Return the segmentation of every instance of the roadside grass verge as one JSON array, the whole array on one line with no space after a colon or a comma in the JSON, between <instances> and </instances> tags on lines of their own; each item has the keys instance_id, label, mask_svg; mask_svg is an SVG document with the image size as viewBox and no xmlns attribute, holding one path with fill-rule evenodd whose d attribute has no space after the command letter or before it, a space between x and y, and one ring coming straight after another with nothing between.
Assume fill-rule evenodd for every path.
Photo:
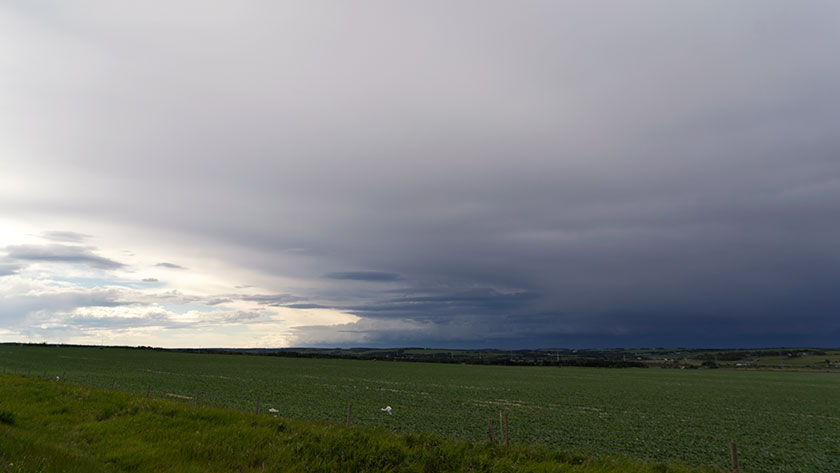
<instances>
[{"instance_id":1,"label":"roadside grass verge","mask_svg":"<svg viewBox=\"0 0 840 473\"><path fill-rule=\"evenodd\" d=\"M672 463L648 463L621 457L595 457L525 445L512 445L508 457L503 446L442 439L430 434L400 434L369 427L347 427L340 424L281 418L163 399L147 399L140 395L33 378L0 374L0 472L157 472L442 472L696 473L710 471Z\"/></svg>"}]
</instances>

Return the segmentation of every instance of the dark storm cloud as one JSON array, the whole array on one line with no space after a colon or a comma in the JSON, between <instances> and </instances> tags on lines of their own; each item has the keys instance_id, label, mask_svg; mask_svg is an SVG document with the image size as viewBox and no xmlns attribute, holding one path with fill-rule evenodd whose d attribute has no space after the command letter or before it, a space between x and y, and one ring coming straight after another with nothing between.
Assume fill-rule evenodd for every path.
<instances>
[{"instance_id":1,"label":"dark storm cloud","mask_svg":"<svg viewBox=\"0 0 840 473\"><path fill-rule=\"evenodd\" d=\"M91 237L91 235L69 231L45 231L41 233L41 237L45 239L58 242L79 243L83 242Z\"/></svg>"},{"instance_id":2,"label":"dark storm cloud","mask_svg":"<svg viewBox=\"0 0 840 473\"><path fill-rule=\"evenodd\" d=\"M93 268L109 270L120 269L126 265L118 262L95 254L91 248L57 244L51 245L17 245L7 246L5 249L9 258L29 262L51 262L88 265Z\"/></svg>"},{"instance_id":3,"label":"dark storm cloud","mask_svg":"<svg viewBox=\"0 0 840 473\"><path fill-rule=\"evenodd\" d=\"M0 19L17 40L8 42L21 63L0 72L15 112L0 116L11 149L34 150L7 170L31 183L33 196L0 204L4 216L40 212L133 224L155 234L175 235L219 261L265 275L268 294L229 297L268 306L337 308L360 316L358 323L297 328L295 333L306 343L505 346L581 346L698 344L823 341L836 332L840 304L840 218L840 64L832 46L840 43L840 2L743 1L739 2L507 2L490 0L412 4L371 1L325 8L301 3L241 2L195 8L188 2L154 6L20 7ZM384 268L390 272L334 272L346 268Z\"/></svg>"},{"instance_id":4,"label":"dark storm cloud","mask_svg":"<svg viewBox=\"0 0 840 473\"><path fill-rule=\"evenodd\" d=\"M531 301L539 297L537 294L526 292L502 293L492 289L485 288L451 293L436 293L432 295L412 295L381 300L374 304L343 307L342 309L348 312L368 317L405 318L416 320L436 319L440 320L473 315L481 315L490 318L496 315L521 310L527 301Z\"/></svg>"},{"instance_id":5,"label":"dark storm cloud","mask_svg":"<svg viewBox=\"0 0 840 473\"><path fill-rule=\"evenodd\" d=\"M184 267L173 263L166 262L162 262L155 265L156 267L160 267L164 268L181 270L186 269L188 269Z\"/></svg>"},{"instance_id":6,"label":"dark storm cloud","mask_svg":"<svg viewBox=\"0 0 840 473\"><path fill-rule=\"evenodd\" d=\"M399 274L387 272L373 271L351 271L349 272L333 272L325 274L324 277L329 279L344 280L350 280L372 282L391 282L400 280Z\"/></svg>"}]
</instances>

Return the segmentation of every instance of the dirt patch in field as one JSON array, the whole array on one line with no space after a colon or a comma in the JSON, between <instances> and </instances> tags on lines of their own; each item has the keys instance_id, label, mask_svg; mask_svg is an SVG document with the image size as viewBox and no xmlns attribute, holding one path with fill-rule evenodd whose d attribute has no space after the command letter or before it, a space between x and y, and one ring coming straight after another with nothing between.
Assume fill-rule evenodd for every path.
<instances>
[{"instance_id":1,"label":"dirt patch in field","mask_svg":"<svg viewBox=\"0 0 840 473\"><path fill-rule=\"evenodd\" d=\"M167 393L164 395L171 397L182 399L192 400L193 398L192 396L178 395L180 394L171 393Z\"/></svg>"},{"instance_id":2,"label":"dirt patch in field","mask_svg":"<svg viewBox=\"0 0 840 473\"><path fill-rule=\"evenodd\" d=\"M577 410L578 409L582 411L600 412L604 412L603 409L587 406L577 406Z\"/></svg>"},{"instance_id":3,"label":"dirt patch in field","mask_svg":"<svg viewBox=\"0 0 840 473\"><path fill-rule=\"evenodd\" d=\"M414 391L410 391L394 389L386 388L375 388L376 391L389 392L397 393L412 394L428 395L430 393L419 391L420 392Z\"/></svg>"},{"instance_id":4,"label":"dirt patch in field","mask_svg":"<svg viewBox=\"0 0 840 473\"><path fill-rule=\"evenodd\" d=\"M491 406L489 405L512 407L532 408L537 407L529 404L524 401L518 400L510 400L498 399L500 400L488 401L475 401L476 406Z\"/></svg>"}]
</instances>

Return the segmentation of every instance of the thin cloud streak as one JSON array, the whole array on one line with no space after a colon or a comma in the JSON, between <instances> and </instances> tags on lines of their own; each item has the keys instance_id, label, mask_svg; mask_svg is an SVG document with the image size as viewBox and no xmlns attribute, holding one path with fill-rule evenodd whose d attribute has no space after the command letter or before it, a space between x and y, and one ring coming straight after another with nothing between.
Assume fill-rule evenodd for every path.
<instances>
[{"instance_id":1,"label":"thin cloud streak","mask_svg":"<svg viewBox=\"0 0 840 473\"><path fill-rule=\"evenodd\" d=\"M45 231L41 233L41 237L48 240L58 242L81 243L91 238L91 235L69 231Z\"/></svg>"},{"instance_id":2,"label":"thin cloud streak","mask_svg":"<svg viewBox=\"0 0 840 473\"><path fill-rule=\"evenodd\" d=\"M157 267L165 268L170 269L183 270L188 269L184 267L173 263L166 262L162 262L155 265Z\"/></svg>"},{"instance_id":3,"label":"thin cloud streak","mask_svg":"<svg viewBox=\"0 0 840 473\"><path fill-rule=\"evenodd\" d=\"M387 272L373 271L352 271L348 272L333 272L325 274L324 277L329 279L361 281L370 282L391 282L401 280L399 274Z\"/></svg>"},{"instance_id":4,"label":"thin cloud streak","mask_svg":"<svg viewBox=\"0 0 840 473\"><path fill-rule=\"evenodd\" d=\"M8 258L26 262L50 262L76 264L81 264L100 269L111 270L123 268L124 264L95 254L92 248L57 244L49 245L10 245L5 248Z\"/></svg>"}]
</instances>

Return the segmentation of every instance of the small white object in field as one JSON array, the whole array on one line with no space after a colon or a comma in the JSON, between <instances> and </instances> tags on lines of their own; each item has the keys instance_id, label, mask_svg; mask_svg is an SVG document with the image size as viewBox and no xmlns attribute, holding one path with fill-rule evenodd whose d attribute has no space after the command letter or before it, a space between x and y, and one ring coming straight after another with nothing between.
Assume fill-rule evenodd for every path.
<instances>
[{"instance_id":1,"label":"small white object in field","mask_svg":"<svg viewBox=\"0 0 840 473\"><path fill-rule=\"evenodd\" d=\"M381 409L381 411L386 412L390 415L392 415L392 410L391 406L386 406L386 407Z\"/></svg>"},{"instance_id":2,"label":"small white object in field","mask_svg":"<svg viewBox=\"0 0 840 473\"><path fill-rule=\"evenodd\" d=\"M56 376L56 381L59 381L60 379L60 377L58 376Z\"/></svg>"},{"instance_id":3,"label":"small white object in field","mask_svg":"<svg viewBox=\"0 0 840 473\"><path fill-rule=\"evenodd\" d=\"M277 417L279 412L279 410L274 408L270 408L269 411L275 417Z\"/></svg>"}]
</instances>

